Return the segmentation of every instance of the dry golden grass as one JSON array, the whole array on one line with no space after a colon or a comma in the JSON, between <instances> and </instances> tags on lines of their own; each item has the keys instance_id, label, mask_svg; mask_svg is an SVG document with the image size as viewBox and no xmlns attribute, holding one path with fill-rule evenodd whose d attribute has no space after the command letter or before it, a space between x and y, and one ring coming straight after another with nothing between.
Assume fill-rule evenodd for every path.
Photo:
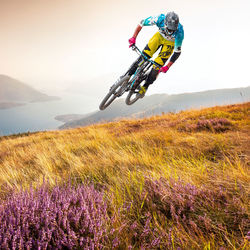
<instances>
[{"instance_id":1,"label":"dry golden grass","mask_svg":"<svg viewBox=\"0 0 250 250\"><path fill-rule=\"evenodd\" d=\"M112 186L118 183L126 183L131 173L148 173L158 176L176 176L198 185L211 182L211 186L218 182L235 180L245 184L249 183L248 175L249 153L249 111L250 103L235 105L198 110L192 110L175 114L168 114L135 120L125 120L80 128L61 131L43 132L22 136L1 138L0 145L0 184L2 193L8 187L16 187L25 186L39 182L46 176L53 184L57 180L64 180L71 176L76 176L82 179L91 178L98 182ZM232 124L227 131L220 133L207 129L201 130L194 129L191 124L196 124L200 120L213 119L215 118L225 118ZM187 131L188 126L191 130Z\"/></svg>"},{"instance_id":2,"label":"dry golden grass","mask_svg":"<svg viewBox=\"0 0 250 250\"><path fill-rule=\"evenodd\" d=\"M216 190L220 187L226 188L230 194L236 192L239 186L244 190L241 201L249 212L249 189L250 123L249 115L250 103L234 105L181 112L176 114L170 113L143 119L131 119L79 128L60 131L43 132L4 137L0 137L0 194L3 198L12 187L17 188L40 184L45 177L52 185L58 182L63 182L70 178L76 178L80 182L87 179L102 187L114 196L112 201L114 208L122 205L126 199L136 199L138 193L141 193L147 176L157 179L161 177L179 179L187 183L200 187L205 185L207 189ZM215 240L209 242L204 240L203 248L210 249L210 243L215 247ZM194 248L195 242L190 245ZM230 245L234 245L230 239Z\"/></svg>"}]
</instances>

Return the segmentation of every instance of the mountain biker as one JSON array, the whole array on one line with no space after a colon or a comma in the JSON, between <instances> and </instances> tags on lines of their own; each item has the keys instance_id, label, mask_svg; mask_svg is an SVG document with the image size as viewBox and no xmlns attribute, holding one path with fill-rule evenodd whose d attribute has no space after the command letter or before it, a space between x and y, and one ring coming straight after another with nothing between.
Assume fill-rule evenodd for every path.
<instances>
[{"instance_id":1,"label":"mountain biker","mask_svg":"<svg viewBox=\"0 0 250 250\"><path fill-rule=\"evenodd\" d=\"M183 26L179 22L179 18L177 14L173 12L169 12L165 15L163 14L153 17L151 16L145 19L143 19L137 27L133 35L129 40L129 47L135 45L137 37L143 26L149 26L156 25L159 29L149 41L145 48L144 47L143 53L147 58L151 58L156 51L161 48L159 53L157 57L154 61L156 63L151 70L143 86L140 87L139 93L143 98L150 84L152 84L156 79L160 71L161 72L166 73L172 65L179 57L181 53L181 48L184 37L184 33ZM130 68L128 73L130 76L134 74L139 64L143 62L144 60L143 56L140 56L134 64ZM164 65L170 57L171 57L167 65L165 67Z\"/></svg>"}]
</instances>

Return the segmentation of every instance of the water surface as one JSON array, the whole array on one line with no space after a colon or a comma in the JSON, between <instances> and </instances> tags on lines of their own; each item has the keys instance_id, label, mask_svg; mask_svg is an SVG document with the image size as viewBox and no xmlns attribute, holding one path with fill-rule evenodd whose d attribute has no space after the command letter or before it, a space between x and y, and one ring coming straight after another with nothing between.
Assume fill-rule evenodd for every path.
<instances>
[{"instance_id":1,"label":"water surface","mask_svg":"<svg viewBox=\"0 0 250 250\"><path fill-rule=\"evenodd\" d=\"M37 103L29 103L26 105L4 110L0 110L0 135L6 135L26 132L30 132L56 129L63 123L54 119L56 115L73 114L85 114L94 111L98 109L98 102L101 101L94 98L82 95L70 94L66 94L61 97L62 99L58 101L54 101Z\"/></svg>"}]
</instances>

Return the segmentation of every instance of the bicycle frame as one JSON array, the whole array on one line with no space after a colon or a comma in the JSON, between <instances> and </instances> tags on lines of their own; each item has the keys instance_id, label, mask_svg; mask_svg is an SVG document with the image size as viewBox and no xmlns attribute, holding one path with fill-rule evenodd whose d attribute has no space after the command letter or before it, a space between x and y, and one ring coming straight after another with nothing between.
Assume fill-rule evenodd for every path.
<instances>
[{"instance_id":1,"label":"bicycle frame","mask_svg":"<svg viewBox=\"0 0 250 250\"><path fill-rule=\"evenodd\" d=\"M136 82L138 73L139 73L144 70L145 72L148 71L149 68L153 65L155 65L159 67L159 65L158 65L153 61L146 57L140 49L135 45L134 44L131 48L139 55L143 57L146 60L142 62L140 66L139 64L138 67L132 78L130 87L129 88L131 90L135 83Z\"/></svg>"},{"instance_id":2,"label":"bicycle frame","mask_svg":"<svg viewBox=\"0 0 250 250\"><path fill-rule=\"evenodd\" d=\"M144 58L144 60L138 65L136 70L134 74L131 76L128 71L117 80L111 87L109 91L100 104L99 109L102 110L106 109L116 98L122 96L126 91L130 91L129 92L125 101L127 105L130 105L137 101L140 97L138 93L137 89L144 80L146 80L147 76L148 76L148 72L152 66L153 65L160 66L148 58L143 53L137 46L133 45L132 48L138 54ZM136 94L135 98L130 99L132 98L130 97Z\"/></svg>"}]
</instances>

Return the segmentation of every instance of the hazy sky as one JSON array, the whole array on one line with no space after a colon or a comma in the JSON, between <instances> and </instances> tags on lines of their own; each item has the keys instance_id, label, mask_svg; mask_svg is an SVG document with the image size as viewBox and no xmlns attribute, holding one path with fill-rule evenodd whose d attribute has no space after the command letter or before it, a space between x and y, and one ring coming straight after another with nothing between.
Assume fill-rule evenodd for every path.
<instances>
[{"instance_id":1,"label":"hazy sky","mask_svg":"<svg viewBox=\"0 0 250 250\"><path fill-rule=\"evenodd\" d=\"M250 0L160 0L156 1L148 0L57 0L0 0L0 74L6 74L28 83L40 89L49 91L66 89L70 86L79 86L83 93L92 95L96 87L104 93L112 82L107 82L108 78L114 80L126 70L137 56L128 47L128 41L140 20L149 16L172 11L177 12L184 27L185 36L182 48L182 55L167 74L161 74L149 93L173 93L190 92L209 89L250 86L249 68L250 48L250 20L249 16ZM140 48L144 48L148 40L157 31L157 27L144 27L138 37L137 42ZM102 78L107 81L102 82Z\"/></svg>"}]
</instances>

